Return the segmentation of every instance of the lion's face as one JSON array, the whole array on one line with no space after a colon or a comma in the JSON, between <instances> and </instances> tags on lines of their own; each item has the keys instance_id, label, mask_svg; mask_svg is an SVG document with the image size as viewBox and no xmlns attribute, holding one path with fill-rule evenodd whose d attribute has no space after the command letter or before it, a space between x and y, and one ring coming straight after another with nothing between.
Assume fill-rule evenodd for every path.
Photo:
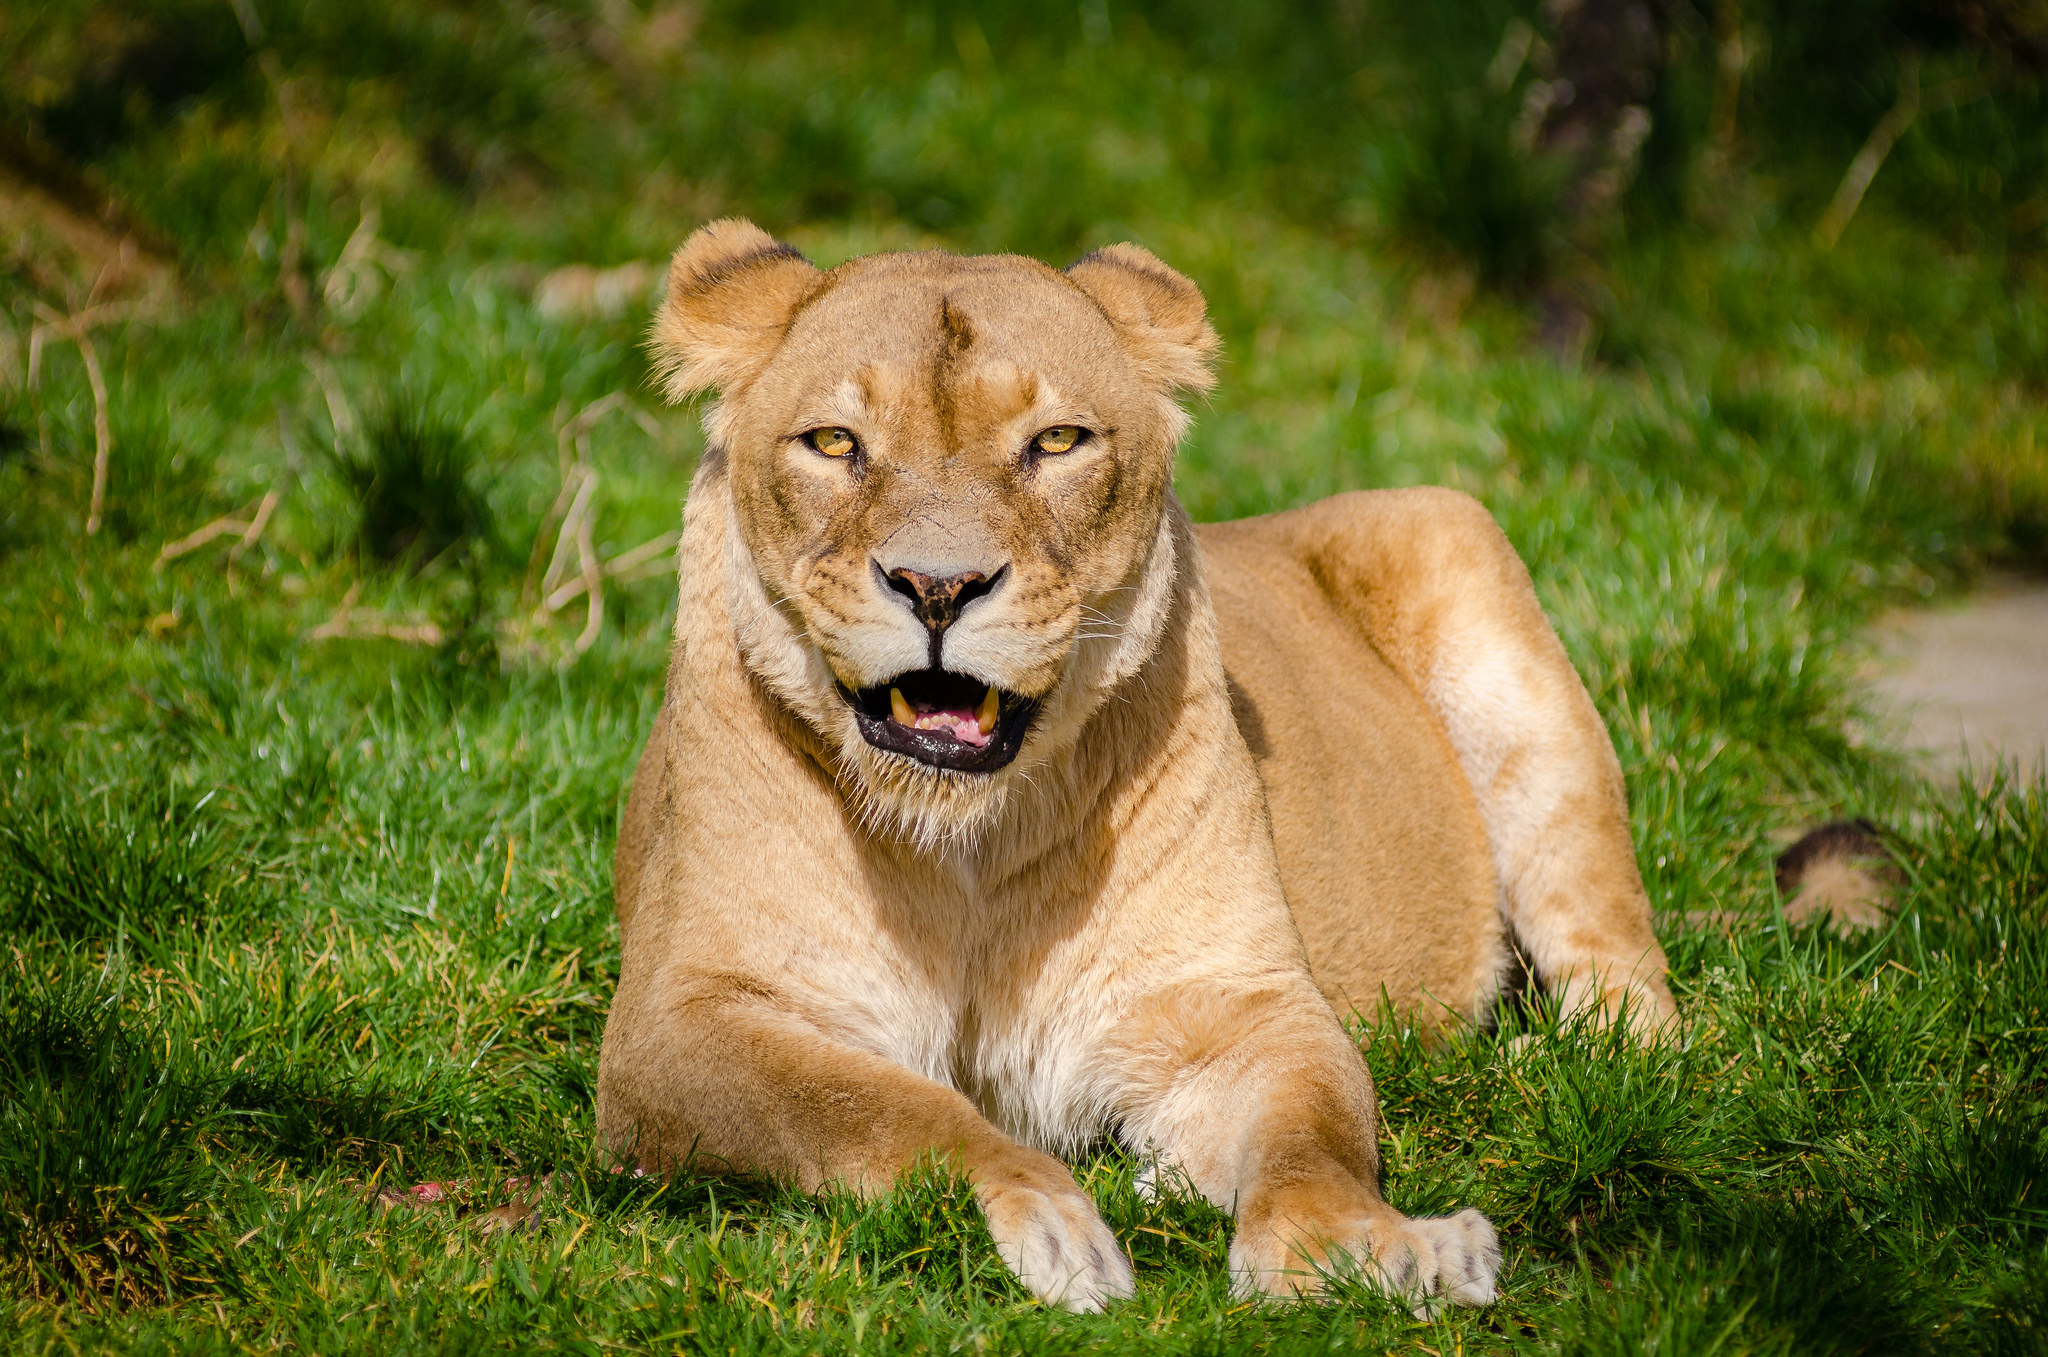
<instances>
[{"instance_id":1,"label":"lion's face","mask_svg":"<svg viewBox=\"0 0 2048 1357\"><path fill-rule=\"evenodd\" d=\"M748 226L723 223L698 234L678 256L656 342L678 375L672 386L719 385L726 396L709 421L732 495L729 604L749 666L839 751L841 768L871 809L927 835L950 835L986 820L1016 769L1055 754L1112 684L1140 664L1156 642L1174 562L1161 530L1174 447L1185 422L1170 392L1202 383L1212 341L1195 288L1144 253L1121 246L1062 273L1020 257L872 256L823 274ZM753 347L740 371L703 372L732 353L708 356L706 313L729 322L744 312Z\"/></svg>"}]
</instances>

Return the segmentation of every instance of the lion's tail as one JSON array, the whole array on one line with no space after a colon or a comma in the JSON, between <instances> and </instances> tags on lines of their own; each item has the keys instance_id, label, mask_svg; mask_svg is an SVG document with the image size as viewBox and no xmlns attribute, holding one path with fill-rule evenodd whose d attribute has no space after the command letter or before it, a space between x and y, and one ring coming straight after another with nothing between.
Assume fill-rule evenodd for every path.
<instances>
[{"instance_id":1,"label":"lion's tail","mask_svg":"<svg viewBox=\"0 0 2048 1357\"><path fill-rule=\"evenodd\" d=\"M1904 879L1894 844L1894 836L1867 819L1831 821L1807 832L1778 855L1775 878L1789 923L1826 922L1835 933L1846 935L1879 927L1891 920Z\"/></svg>"}]
</instances>

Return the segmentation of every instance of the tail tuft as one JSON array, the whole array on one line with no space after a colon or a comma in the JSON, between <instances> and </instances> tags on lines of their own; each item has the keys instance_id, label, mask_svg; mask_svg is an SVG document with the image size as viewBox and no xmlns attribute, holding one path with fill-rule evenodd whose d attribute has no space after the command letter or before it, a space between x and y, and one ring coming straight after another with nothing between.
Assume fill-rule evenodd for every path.
<instances>
[{"instance_id":1,"label":"tail tuft","mask_svg":"<svg viewBox=\"0 0 2048 1357\"><path fill-rule=\"evenodd\" d=\"M1886 831L1867 819L1832 821L1808 832L1778 856L1775 877L1788 922L1825 921L1836 934L1846 936L1880 927L1889 921L1896 907L1896 892L1904 880Z\"/></svg>"}]
</instances>

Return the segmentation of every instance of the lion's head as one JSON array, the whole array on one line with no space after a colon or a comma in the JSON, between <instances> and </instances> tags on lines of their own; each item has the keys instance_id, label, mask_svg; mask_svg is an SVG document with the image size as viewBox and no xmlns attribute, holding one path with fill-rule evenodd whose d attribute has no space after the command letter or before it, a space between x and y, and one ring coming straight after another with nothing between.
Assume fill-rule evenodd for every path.
<instances>
[{"instance_id":1,"label":"lion's head","mask_svg":"<svg viewBox=\"0 0 2048 1357\"><path fill-rule=\"evenodd\" d=\"M960 835L987 823L1012 781L1068 746L1111 686L1137 670L1158 642L1175 572L1167 507L1173 453L1187 422L1174 396L1206 388L1216 339L1197 288L1145 251L1125 244L1095 252L1064 272L1019 256L871 255L823 272L749 223L733 219L699 229L676 255L650 341L673 399L716 388L722 398L707 416L709 470L730 485L727 602L747 665L838 753L839 775L867 814L927 840Z\"/></svg>"}]
</instances>

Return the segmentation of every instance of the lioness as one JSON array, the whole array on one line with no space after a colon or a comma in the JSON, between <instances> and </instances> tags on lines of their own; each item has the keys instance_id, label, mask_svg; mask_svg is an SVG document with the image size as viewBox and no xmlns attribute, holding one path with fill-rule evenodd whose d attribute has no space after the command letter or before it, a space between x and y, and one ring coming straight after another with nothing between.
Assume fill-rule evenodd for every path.
<instances>
[{"instance_id":1,"label":"lioness","mask_svg":"<svg viewBox=\"0 0 2048 1357\"><path fill-rule=\"evenodd\" d=\"M706 453L686 502L675 644L664 703L634 781L615 861L624 962L600 1058L598 1123L604 1141L654 1171L695 1161L880 1192L923 1154L949 1156L970 1178L1003 1260L1046 1301L1092 1310L1134 1288L1127 1258L1056 1154L1111 1134L1237 1217L1230 1264L1241 1287L1278 1295L1311 1290L1345 1266L1416 1303L1490 1301L1501 1254L1482 1214L1406 1219L1380 1196L1374 1087L1337 1014L1392 1005L1429 1025L1484 1017L1515 947L1567 1010L1600 1008L1650 1032L1674 1011L1631 847L1618 760L1511 547L1475 501L1439 489L1353 494L1261 520L1195 527L1169 490L1184 393L1207 389L1217 341L1196 286L1138 247L1115 245L1060 271L1024 258L892 253L820 270L746 221L707 225L676 254L651 340L673 399L715 388Z\"/></svg>"}]
</instances>

